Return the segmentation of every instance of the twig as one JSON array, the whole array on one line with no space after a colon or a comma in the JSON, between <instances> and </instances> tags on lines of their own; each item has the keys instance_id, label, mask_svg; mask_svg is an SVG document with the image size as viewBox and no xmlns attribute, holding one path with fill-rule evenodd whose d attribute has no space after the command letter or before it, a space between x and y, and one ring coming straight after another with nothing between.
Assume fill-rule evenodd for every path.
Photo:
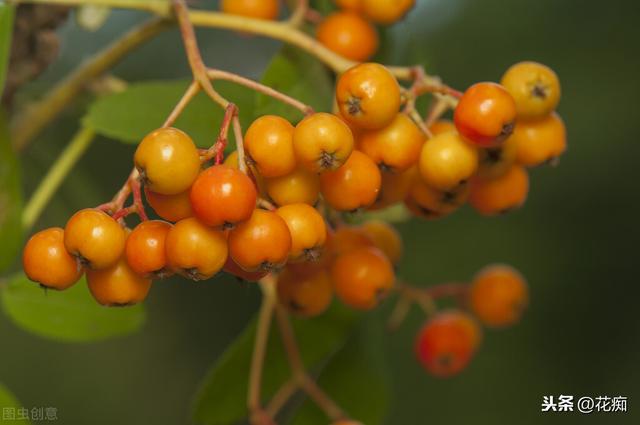
<instances>
[{"instance_id":1,"label":"twig","mask_svg":"<svg viewBox=\"0 0 640 425\"><path fill-rule=\"evenodd\" d=\"M245 159L245 154L243 138L242 130L240 122L237 113L233 118L233 126L236 145L238 156L238 164L239 170L246 174L247 174L247 167Z\"/></svg>"},{"instance_id":2,"label":"twig","mask_svg":"<svg viewBox=\"0 0 640 425\"><path fill-rule=\"evenodd\" d=\"M176 105L170 114L168 118L164 122L162 127L169 127L173 125L177 119L195 96L200 90L200 85L194 80L189 86L182 97Z\"/></svg>"},{"instance_id":3,"label":"twig","mask_svg":"<svg viewBox=\"0 0 640 425\"><path fill-rule=\"evenodd\" d=\"M297 0L297 5L290 17L288 21L289 24L294 27L298 27L304 23L307 13L309 9L309 0Z\"/></svg>"},{"instance_id":4,"label":"twig","mask_svg":"<svg viewBox=\"0 0 640 425\"><path fill-rule=\"evenodd\" d=\"M283 384L277 391L274 395L271 400L266 407L265 412L270 418L275 418L280 411L299 389L299 383L294 379L290 379Z\"/></svg>"}]
</instances>

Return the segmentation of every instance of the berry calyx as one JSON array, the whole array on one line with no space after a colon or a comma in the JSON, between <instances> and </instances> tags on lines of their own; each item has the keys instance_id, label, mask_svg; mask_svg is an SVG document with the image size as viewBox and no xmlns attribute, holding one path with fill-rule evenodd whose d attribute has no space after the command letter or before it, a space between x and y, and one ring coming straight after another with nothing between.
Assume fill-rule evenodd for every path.
<instances>
[{"instance_id":1,"label":"berry calyx","mask_svg":"<svg viewBox=\"0 0 640 425\"><path fill-rule=\"evenodd\" d=\"M335 293L343 303L355 309L366 310L374 308L388 293L395 283L395 277L392 264L382 251L373 247L360 247L340 255L334 262L330 272L334 285Z\"/></svg>"},{"instance_id":2,"label":"berry calyx","mask_svg":"<svg viewBox=\"0 0 640 425\"><path fill-rule=\"evenodd\" d=\"M167 263L166 246L166 239L172 225L167 222L156 220L140 222L127 237L125 248L125 254L127 262L133 271L138 274L152 279L157 278L164 278L169 276L173 273L168 267Z\"/></svg>"},{"instance_id":3,"label":"berry calyx","mask_svg":"<svg viewBox=\"0 0 640 425\"><path fill-rule=\"evenodd\" d=\"M207 226L194 217L179 221L171 228L166 237L166 251L167 263L172 270L192 280L196 281L209 279L221 270L227 260L228 252L227 239L225 233Z\"/></svg>"},{"instance_id":4,"label":"berry calyx","mask_svg":"<svg viewBox=\"0 0 640 425\"><path fill-rule=\"evenodd\" d=\"M379 129L389 125L396 116L400 107L400 87L396 79L386 67L376 63L364 63L352 67L339 77L336 89L336 98L341 115L347 122L358 128L372 130Z\"/></svg>"},{"instance_id":5,"label":"berry calyx","mask_svg":"<svg viewBox=\"0 0 640 425\"><path fill-rule=\"evenodd\" d=\"M289 229L291 236L291 247L289 257L289 261L316 261L320 258L322 249L325 243L327 234L326 226L322 215L314 208L306 204L290 204L277 209L276 214L280 216L286 223Z\"/></svg>"},{"instance_id":6,"label":"berry calyx","mask_svg":"<svg viewBox=\"0 0 640 425\"><path fill-rule=\"evenodd\" d=\"M559 102L561 95L560 83L557 74L550 68L545 65L536 62L526 61L515 64L508 69L501 79L501 83L514 99L516 104L518 117L529 120L543 118L555 110Z\"/></svg>"},{"instance_id":7,"label":"berry calyx","mask_svg":"<svg viewBox=\"0 0 640 425\"><path fill-rule=\"evenodd\" d=\"M296 160L293 148L293 137L294 127L286 120L278 116L272 115L265 115L255 120L246 132L244 140L245 146L250 159L254 162L257 169L262 176L266 178L282 176L293 172L296 167Z\"/></svg>"},{"instance_id":8,"label":"berry calyx","mask_svg":"<svg viewBox=\"0 0 640 425\"><path fill-rule=\"evenodd\" d=\"M378 48L379 41L377 32L374 26L360 15L356 13L347 11L339 11L328 16L318 25L316 35L318 41L331 50L349 59L360 62L368 60L374 55Z\"/></svg>"},{"instance_id":9,"label":"berry calyx","mask_svg":"<svg viewBox=\"0 0 640 425\"><path fill-rule=\"evenodd\" d=\"M122 256L117 263L105 269L99 270L87 270L87 279L88 287L93 297L99 304L107 306L128 306L136 304L144 300L149 292L152 282L151 280L135 273L129 266L124 256Z\"/></svg>"},{"instance_id":10,"label":"berry calyx","mask_svg":"<svg viewBox=\"0 0 640 425\"><path fill-rule=\"evenodd\" d=\"M461 185L453 189L444 191L433 188L420 178L416 178L411 185L405 204L413 214L419 217L431 220L443 217L455 211L466 202L470 191L469 185Z\"/></svg>"},{"instance_id":11,"label":"berry calyx","mask_svg":"<svg viewBox=\"0 0 640 425\"><path fill-rule=\"evenodd\" d=\"M469 363L476 351L481 339L481 331L475 320L467 314L459 311L452 310L439 313L428 321L419 332L416 341L416 354L419 361L428 372L437 377L449 377L460 373Z\"/></svg>"},{"instance_id":12,"label":"berry calyx","mask_svg":"<svg viewBox=\"0 0 640 425\"><path fill-rule=\"evenodd\" d=\"M151 191L166 195L174 195L186 191L194 181L198 175L201 165L198 151L193 141L187 134L176 128L160 128L147 135L138 146L134 155L134 162L144 183Z\"/></svg>"},{"instance_id":13,"label":"berry calyx","mask_svg":"<svg viewBox=\"0 0 640 425\"><path fill-rule=\"evenodd\" d=\"M75 284L81 277L84 271L78 259L68 253L64 244L64 229L57 227L42 230L33 235L28 241L23 251L22 261L24 272L29 279L49 289L64 290Z\"/></svg>"},{"instance_id":14,"label":"berry calyx","mask_svg":"<svg viewBox=\"0 0 640 425\"><path fill-rule=\"evenodd\" d=\"M215 165L202 172L193 184L190 194L190 198L194 215L206 225L215 227L230 228L242 221L249 219L255 207L257 199L257 193L255 185L247 175L236 169L225 165Z\"/></svg>"},{"instance_id":15,"label":"berry calyx","mask_svg":"<svg viewBox=\"0 0 640 425\"><path fill-rule=\"evenodd\" d=\"M519 321L528 303L528 291L526 282L522 275L512 267L507 265L498 264L487 266L477 273L472 282L469 291L469 300L470 308L482 323L494 327L503 327L512 325Z\"/></svg>"},{"instance_id":16,"label":"berry calyx","mask_svg":"<svg viewBox=\"0 0 640 425\"><path fill-rule=\"evenodd\" d=\"M350 128L337 116L327 113L320 112L308 116L295 126L293 137L293 146L296 157L300 164L311 172L318 173L337 169L349 158L354 146L354 139Z\"/></svg>"},{"instance_id":17,"label":"berry calyx","mask_svg":"<svg viewBox=\"0 0 640 425\"><path fill-rule=\"evenodd\" d=\"M379 169L373 161L366 155L358 151L354 151L344 165L336 170L323 173L320 177L321 192L326 202L333 208L339 211L353 211L370 206L376 201L381 185L381 174Z\"/></svg>"},{"instance_id":18,"label":"berry calyx","mask_svg":"<svg viewBox=\"0 0 640 425\"><path fill-rule=\"evenodd\" d=\"M256 209L248 220L239 224L228 234L229 252L235 263L247 271L271 271L282 267L286 262L290 254L292 243L291 235L287 224L279 215L274 212Z\"/></svg>"},{"instance_id":19,"label":"berry calyx","mask_svg":"<svg viewBox=\"0 0 640 425\"><path fill-rule=\"evenodd\" d=\"M121 225L109 215L97 209L84 209L75 213L66 224L64 232L64 244L68 252L75 257L84 265L91 269L105 269L117 263L124 251L126 237L125 232Z\"/></svg>"},{"instance_id":20,"label":"berry calyx","mask_svg":"<svg viewBox=\"0 0 640 425\"><path fill-rule=\"evenodd\" d=\"M454 123L459 133L468 141L482 147L494 146L503 142L513 133L517 114L515 101L506 89L498 84L490 82L476 83L468 89L459 101L454 113Z\"/></svg>"}]
</instances>

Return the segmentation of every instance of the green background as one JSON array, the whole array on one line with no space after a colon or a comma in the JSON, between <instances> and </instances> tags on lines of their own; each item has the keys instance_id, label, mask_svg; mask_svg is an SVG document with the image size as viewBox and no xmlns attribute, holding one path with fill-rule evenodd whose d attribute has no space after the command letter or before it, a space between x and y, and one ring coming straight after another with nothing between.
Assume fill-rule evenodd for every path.
<instances>
[{"instance_id":1,"label":"green background","mask_svg":"<svg viewBox=\"0 0 640 425\"><path fill-rule=\"evenodd\" d=\"M533 170L529 200L524 209L500 218L481 218L467 208L444 220L433 222L412 221L399 225L406 242L406 255L400 268L403 278L426 284L468 278L484 264L500 261L515 265L529 279L532 303L521 324L510 330L488 331L478 355L465 373L443 381L426 375L413 360L413 338L422 318L416 311L402 329L377 348L386 353L394 394L387 424L584 424L640 423L636 402L640 399L640 320L638 316L638 229L637 162L639 158L637 97L640 92L639 11L635 1L535 0L462 0L418 1L420 8L390 32L400 47L386 58L388 62L427 61L428 71L443 76L450 85L461 89L478 80L497 80L510 64L530 58L552 66L562 78L563 96L559 111L568 126L569 148L559 167ZM188 422L191 398L203 374L255 312L259 299L257 287L224 280L195 284L177 279L156 284L147 302L147 322L142 333L101 343L69 344L48 341L24 332L0 316L0 380L27 406L57 406L60 424L175 424ZM95 143L60 191L37 226L62 225L71 211L109 199L131 167L132 148L103 138ZM279 44L263 39L209 30L198 32L206 63L258 79ZM63 45L60 60L22 95L25 99L38 94L77 63L144 15L117 11L97 33L82 32L71 19L61 31ZM171 30L116 67L115 74L129 81L185 77L188 72L177 33ZM22 156L26 194L33 190L53 159L72 135L87 103L82 98ZM630 397L628 414L539 413L542 396L561 394L580 396L619 395Z\"/></svg>"}]
</instances>

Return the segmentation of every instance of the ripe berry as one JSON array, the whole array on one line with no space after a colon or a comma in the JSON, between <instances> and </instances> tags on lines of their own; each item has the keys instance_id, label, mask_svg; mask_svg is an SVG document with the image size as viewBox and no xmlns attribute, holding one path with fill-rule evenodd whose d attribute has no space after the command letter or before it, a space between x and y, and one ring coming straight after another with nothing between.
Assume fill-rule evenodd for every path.
<instances>
[{"instance_id":1,"label":"ripe berry","mask_svg":"<svg viewBox=\"0 0 640 425\"><path fill-rule=\"evenodd\" d=\"M333 292L332 283L329 274L326 270L319 270L314 273L307 273L300 275L286 267L283 272L278 276L277 286L278 298L281 304L293 313L300 316L309 317L317 316L324 312L329 306L332 300Z\"/></svg>"},{"instance_id":2,"label":"ripe berry","mask_svg":"<svg viewBox=\"0 0 640 425\"><path fill-rule=\"evenodd\" d=\"M406 114L399 113L391 123L381 129L363 132L358 141L358 149L367 155L384 171L402 172L408 169L417 163L420 156L420 152L425 140L425 136L422 132Z\"/></svg>"},{"instance_id":3,"label":"ripe berry","mask_svg":"<svg viewBox=\"0 0 640 425\"><path fill-rule=\"evenodd\" d=\"M351 130L341 119L334 115L321 112L305 117L295 128L293 138L293 146L297 159L301 165L313 172L318 173L330 170L335 170L345 162L353 150L354 142Z\"/></svg>"},{"instance_id":4,"label":"ripe berry","mask_svg":"<svg viewBox=\"0 0 640 425\"><path fill-rule=\"evenodd\" d=\"M528 301L528 293L526 281L519 272L510 266L497 264L485 267L476 275L471 283L469 297L470 308L480 321L489 326L499 327L512 325L519 321Z\"/></svg>"},{"instance_id":5,"label":"ripe berry","mask_svg":"<svg viewBox=\"0 0 640 425\"><path fill-rule=\"evenodd\" d=\"M515 127L516 115L516 104L510 94L499 84L488 82L474 84L468 89L459 101L454 113L454 120L457 130L466 140L483 147L494 146L501 143L511 135Z\"/></svg>"},{"instance_id":6,"label":"ripe berry","mask_svg":"<svg viewBox=\"0 0 640 425\"><path fill-rule=\"evenodd\" d=\"M137 225L127 238L125 248L125 253L127 262L133 271L140 275L151 278L163 278L169 276L172 272L167 268L166 239L172 225L166 222L157 220L152 221L144 221Z\"/></svg>"},{"instance_id":7,"label":"ripe berry","mask_svg":"<svg viewBox=\"0 0 640 425\"><path fill-rule=\"evenodd\" d=\"M341 301L352 308L366 310L374 308L387 294L394 284L395 278L392 264L386 256L379 249L372 247L361 247L345 253L335 260L331 269L331 274L336 294Z\"/></svg>"},{"instance_id":8,"label":"ripe berry","mask_svg":"<svg viewBox=\"0 0 640 425\"><path fill-rule=\"evenodd\" d=\"M557 106L559 102L561 94L560 83L558 77L554 71L545 65L539 63L526 61L515 64L508 69L502 78L501 83L512 96L515 101L519 118L528 119L537 119L545 117L553 111Z\"/></svg>"},{"instance_id":9,"label":"ripe berry","mask_svg":"<svg viewBox=\"0 0 640 425\"><path fill-rule=\"evenodd\" d=\"M475 320L467 314L459 311L445 311L438 314L429 320L419 332L416 341L416 353L419 361L428 372L438 377L449 377L459 373L467 366L474 354L481 340L481 331Z\"/></svg>"},{"instance_id":10,"label":"ripe berry","mask_svg":"<svg viewBox=\"0 0 640 425\"><path fill-rule=\"evenodd\" d=\"M225 165L215 165L202 172L193 184L190 195L194 215L206 225L216 227L221 226L225 228L232 227L239 222L249 219L255 207L257 199L257 192L254 184L248 176L240 171Z\"/></svg>"},{"instance_id":11,"label":"ripe berry","mask_svg":"<svg viewBox=\"0 0 640 425\"><path fill-rule=\"evenodd\" d=\"M510 139L514 144L516 153L515 154L516 160L519 164L531 167L547 163L559 158L566 149L566 130L563 121L557 113L552 113L546 117L535 121L519 121L518 125L513 135Z\"/></svg>"},{"instance_id":12,"label":"ripe berry","mask_svg":"<svg viewBox=\"0 0 640 425\"><path fill-rule=\"evenodd\" d=\"M513 135L499 146L486 148L479 150L479 165L477 175L484 178L495 178L504 175L516 161L517 144ZM521 125L520 121L514 133L517 132Z\"/></svg>"},{"instance_id":13,"label":"ripe berry","mask_svg":"<svg viewBox=\"0 0 640 425\"><path fill-rule=\"evenodd\" d=\"M373 25L357 13L346 11L336 12L328 16L318 25L316 36L319 42L331 50L346 58L360 62L370 59L376 52L379 44L377 31Z\"/></svg>"},{"instance_id":14,"label":"ripe berry","mask_svg":"<svg viewBox=\"0 0 640 425\"><path fill-rule=\"evenodd\" d=\"M229 256L223 268L224 271L234 276L240 280L248 282L257 282L264 277L269 274L269 271L263 271L251 272L243 270L240 266L236 264L230 256Z\"/></svg>"},{"instance_id":15,"label":"ripe berry","mask_svg":"<svg viewBox=\"0 0 640 425\"><path fill-rule=\"evenodd\" d=\"M465 203L469 194L469 185L462 185L448 191L441 191L431 187L420 178L416 178L410 188L405 204L413 214L419 217L427 219L437 219L452 213Z\"/></svg>"},{"instance_id":16,"label":"ripe berry","mask_svg":"<svg viewBox=\"0 0 640 425\"><path fill-rule=\"evenodd\" d=\"M24 272L29 279L47 288L59 290L67 289L79 280L83 273L83 269L79 261L67 252L64 245L64 229L57 227L43 230L33 235L25 246L22 259Z\"/></svg>"},{"instance_id":17,"label":"ripe berry","mask_svg":"<svg viewBox=\"0 0 640 425\"><path fill-rule=\"evenodd\" d=\"M286 223L289 229L291 236L291 248L289 256L289 261L314 261L320 258L321 252L326 240L327 232L325 223L321 214L314 208L306 204L290 204L277 209L276 212Z\"/></svg>"},{"instance_id":18,"label":"ripe berry","mask_svg":"<svg viewBox=\"0 0 640 425\"><path fill-rule=\"evenodd\" d=\"M326 202L333 208L339 211L352 211L372 205L377 198L381 184L381 174L379 169L373 161L367 156L361 152L357 151L353 152L345 164L337 170L323 173L320 177L321 191Z\"/></svg>"},{"instance_id":19,"label":"ripe berry","mask_svg":"<svg viewBox=\"0 0 640 425\"><path fill-rule=\"evenodd\" d=\"M385 172L381 173L382 178L381 183L381 187L375 202L369 209L374 210L382 209L403 201L407 196L412 183L417 176L418 172L417 168L415 166L401 173Z\"/></svg>"},{"instance_id":20,"label":"ripe berry","mask_svg":"<svg viewBox=\"0 0 640 425\"><path fill-rule=\"evenodd\" d=\"M424 144L420 155L419 166L420 175L428 185L439 190L448 191L466 183L476 171L478 167L478 153L476 148L467 143L456 133L449 132L435 136Z\"/></svg>"},{"instance_id":21,"label":"ripe berry","mask_svg":"<svg viewBox=\"0 0 640 425\"><path fill-rule=\"evenodd\" d=\"M337 7L344 10L347 10L356 12L360 10L361 6L361 0L336 0L334 1Z\"/></svg>"},{"instance_id":22,"label":"ripe berry","mask_svg":"<svg viewBox=\"0 0 640 425\"><path fill-rule=\"evenodd\" d=\"M276 177L285 175L290 173L296 168L296 160L293 148L293 137L294 127L286 120L278 116L270 115L265 115L255 120L251 125L247 131L244 139L245 147L249 156L255 163L257 169L263 177Z\"/></svg>"},{"instance_id":23,"label":"ripe berry","mask_svg":"<svg viewBox=\"0 0 640 425\"><path fill-rule=\"evenodd\" d=\"M252 18L267 20L275 20L279 14L279 0L221 0L220 5L222 12L230 14L244 16Z\"/></svg>"},{"instance_id":24,"label":"ripe berry","mask_svg":"<svg viewBox=\"0 0 640 425\"><path fill-rule=\"evenodd\" d=\"M91 293L98 303L107 306L127 306L137 304L145 299L150 289L152 281L135 273L129 266L123 255L118 262L108 268L100 270L87 270L87 277L88 287Z\"/></svg>"},{"instance_id":25,"label":"ripe berry","mask_svg":"<svg viewBox=\"0 0 640 425\"><path fill-rule=\"evenodd\" d=\"M265 190L265 185L263 176L259 173L254 163L250 163L253 161L247 161L247 157L245 155L245 164L247 168L247 174L257 188L258 193L263 193ZM239 164L238 153L236 149L226 156L222 164L236 170L240 170Z\"/></svg>"},{"instance_id":26,"label":"ripe berry","mask_svg":"<svg viewBox=\"0 0 640 425\"><path fill-rule=\"evenodd\" d=\"M192 184L198 175L201 165L198 151L193 141L186 133L174 128L160 128L147 135L137 147L134 157L134 162L145 184L151 191L166 195L174 195L186 191Z\"/></svg>"},{"instance_id":27,"label":"ripe berry","mask_svg":"<svg viewBox=\"0 0 640 425\"><path fill-rule=\"evenodd\" d=\"M256 209L250 219L237 225L229 234L229 252L234 261L243 269L249 271L271 271L280 267L286 263L291 250L291 235L286 222L274 212Z\"/></svg>"},{"instance_id":28,"label":"ripe berry","mask_svg":"<svg viewBox=\"0 0 640 425\"><path fill-rule=\"evenodd\" d=\"M382 251L393 264L397 264L402 256L403 250L403 245L401 237L397 230L393 226L386 222L381 220L369 220L362 225L362 230L371 237L376 247Z\"/></svg>"},{"instance_id":29,"label":"ripe berry","mask_svg":"<svg viewBox=\"0 0 640 425\"><path fill-rule=\"evenodd\" d=\"M147 201L156 214L165 220L172 222L176 222L185 218L193 216L193 212L190 199L190 189L174 195L163 195L149 190L145 186L145 196Z\"/></svg>"},{"instance_id":30,"label":"ripe berry","mask_svg":"<svg viewBox=\"0 0 640 425\"><path fill-rule=\"evenodd\" d=\"M270 198L279 206L300 203L305 203L313 206L317 201L320 189L320 181L318 175L301 167L299 167L291 173L284 176L268 179L265 180L266 191Z\"/></svg>"},{"instance_id":31,"label":"ripe berry","mask_svg":"<svg viewBox=\"0 0 640 425\"><path fill-rule=\"evenodd\" d=\"M525 201L527 197L529 185L528 175L525 169L521 166L517 165L513 165L505 174L499 177L491 179L478 177L471 182L471 190L469 198L469 202L473 208L482 214L487 215L494 215L507 212L513 209L520 207Z\"/></svg>"},{"instance_id":32,"label":"ripe berry","mask_svg":"<svg viewBox=\"0 0 640 425\"><path fill-rule=\"evenodd\" d=\"M165 241L167 261L171 269L192 280L205 280L212 277L221 270L228 257L228 251L226 235L221 231L213 229L196 219L192 217L180 221L173 226L168 233Z\"/></svg>"},{"instance_id":33,"label":"ripe berry","mask_svg":"<svg viewBox=\"0 0 640 425\"><path fill-rule=\"evenodd\" d=\"M361 0L361 8L365 15L377 23L388 25L397 22L405 16L415 4L415 0Z\"/></svg>"},{"instance_id":34,"label":"ripe berry","mask_svg":"<svg viewBox=\"0 0 640 425\"><path fill-rule=\"evenodd\" d=\"M84 209L75 213L66 224L64 232L64 242L67 252L79 259L81 263L92 269L103 269L111 266L118 262L124 251L126 237L125 232L121 225L109 215L97 209Z\"/></svg>"},{"instance_id":35,"label":"ripe berry","mask_svg":"<svg viewBox=\"0 0 640 425\"><path fill-rule=\"evenodd\" d=\"M396 116L400 107L400 87L396 79L386 67L376 63L364 63L352 67L339 77L336 90L336 98L340 112L343 118L352 125L361 129L373 130L382 128L390 124Z\"/></svg>"},{"instance_id":36,"label":"ripe berry","mask_svg":"<svg viewBox=\"0 0 640 425\"><path fill-rule=\"evenodd\" d=\"M329 233L327 243L326 242L325 255L331 260L339 257L346 253L361 247L375 247L375 243L372 237L361 228L357 227L343 226L338 227L335 231Z\"/></svg>"},{"instance_id":37,"label":"ripe berry","mask_svg":"<svg viewBox=\"0 0 640 425\"><path fill-rule=\"evenodd\" d=\"M456 128L453 122L449 120L441 119L432 124L429 128L430 131L433 136L444 133L453 131L456 132Z\"/></svg>"}]
</instances>

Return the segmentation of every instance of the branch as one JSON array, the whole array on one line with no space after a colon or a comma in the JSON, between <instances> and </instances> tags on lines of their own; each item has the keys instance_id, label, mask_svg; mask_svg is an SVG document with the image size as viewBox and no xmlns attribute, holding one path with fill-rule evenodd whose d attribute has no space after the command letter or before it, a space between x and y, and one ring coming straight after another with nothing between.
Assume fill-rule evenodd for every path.
<instances>
[{"instance_id":1,"label":"branch","mask_svg":"<svg viewBox=\"0 0 640 425\"><path fill-rule=\"evenodd\" d=\"M22 218L22 225L24 229L30 229L34 224L67 175L87 149L95 137L95 131L87 127L83 127L77 132L61 154L56 160L31 197L23 211Z\"/></svg>"},{"instance_id":2,"label":"branch","mask_svg":"<svg viewBox=\"0 0 640 425\"><path fill-rule=\"evenodd\" d=\"M21 150L49 124L84 88L89 81L97 77L113 66L129 53L171 25L168 21L160 19L153 19L140 26L136 27L106 48L89 59L51 89L45 97L37 103L28 107L24 111L20 111L12 123L11 134L12 141L16 150Z\"/></svg>"}]
</instances>

